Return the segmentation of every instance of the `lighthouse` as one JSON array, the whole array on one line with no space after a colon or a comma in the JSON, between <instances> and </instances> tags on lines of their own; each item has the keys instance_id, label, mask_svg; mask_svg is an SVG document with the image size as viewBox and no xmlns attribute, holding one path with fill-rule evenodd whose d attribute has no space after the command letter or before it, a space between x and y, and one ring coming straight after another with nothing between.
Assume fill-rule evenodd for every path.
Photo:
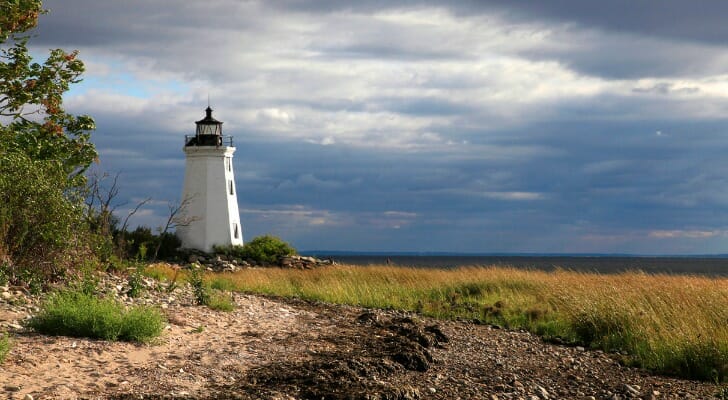
<instances>
[{"instance_id":1,"label":"lighthouse","mask_svg":"<svg viewBox=\"0 0 728 400\"><path fill-rule=\"evenodd\" d=\"M184 150L186 157L185 175L180 214L182 214L176 230L184 248L210 252L214 245L243 245L242 227L240 223L233 167L233 155L236 149L233 145L231 136L222 136L222 122L212 117L212 110L208 105L205 118L196 122L196 135L186 135Z\"/></svg>"}]
</instances>

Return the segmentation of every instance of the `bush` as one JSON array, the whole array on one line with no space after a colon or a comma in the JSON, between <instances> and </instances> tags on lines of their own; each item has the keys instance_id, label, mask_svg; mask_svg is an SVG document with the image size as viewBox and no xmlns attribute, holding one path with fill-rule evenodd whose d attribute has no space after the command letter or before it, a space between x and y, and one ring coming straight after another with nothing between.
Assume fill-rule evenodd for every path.
<instances>
[{"instance_id":1,"label":"bush","mask_svg":"<svg viewBox=\"0 0 728 400\"><path fill-rule=\"evenodd\" d=\"M138 226L134 231L126 232L117 232L117 243L121 243L125 251L124 257L129 258L136 258L142 261L151 261L154 255L154 251L159 245L159 250L157 256L158 259L169 259L174 258L177 254L177 249L181 244L180 240L174 233L164 233L157 235L153 233L151 228L142 226Z\"/></svg>"},{"instance_id":2,"label":"bush","mask_svg":"<svg viewBox=\"0 0 728 400\"><path fill-rule=\"evenodd\" d=\"M277 237L270 235L263 235L255 238L243 246L214 246L214 252L246 259L251 259L259 263L276 263L280 257L288 256L296 254L296 250L286 242Z\"/></svg>"},{"instance_id":3,"label":"bush","mask_svg":"<svg viewBox=\"0 0 728 400\"><path fill-rule=\"evenodd\" d=\"M71 290L67 289L55 293L44 303L39 314L30 319L28 326L40 333L55 335L96 338L108 340L116 340L146 342L160 335L165 325L165 319L159 311L150 307L136 307L126 310L123 304L111 299L102 299L79 290Z\"/></svg>"},{"instance_id":4,"label":"bush","mask_svg":"<svg viewBox=\"0 0 728 400\"><path fill-rule=\"evenodd\" d=\"M49 161L35 161L21 153L8 152L3 154L0 149L0 240L0 259L12 260L8 272L10 280L19 280L24 273L32 273L42 280L52 280L63 275L66 268L70 266L70 255L79 239L84 237L84 218L78 203L68 198L67 186L67 177L64 171L54 163Z\"/></svg>"}]
</instances>

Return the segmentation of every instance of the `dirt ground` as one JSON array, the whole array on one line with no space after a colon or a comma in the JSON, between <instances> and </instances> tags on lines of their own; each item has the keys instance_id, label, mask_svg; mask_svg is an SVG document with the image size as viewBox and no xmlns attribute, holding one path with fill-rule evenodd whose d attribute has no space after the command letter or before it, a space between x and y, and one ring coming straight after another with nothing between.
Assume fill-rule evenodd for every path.
<instances>
[{"instance_id":1,"label":"dirt ground","mask_svg":"<svg viewBox=\"0 0 728 400\"><path fill-rule=\"evenodd\" d=\"M179 293L173 296L151 294L141 301L160 305L170 321L162 337L152 344L136 344L39 335L25 330L20 321L35 310L33 301L23 305L9 296L0 301L0 329L12 333L13 348L0 368L0 398L17 399L533 399L701 399L714 398L720 388L713 384L655 376L644 371L622 367L611 354L544 343L532 334L455 321L438 321L394 311L371 311L358 308L250 295L234 294L235 311L220 312L192 304L189 294Z\"/></svg>"}]
</instances>

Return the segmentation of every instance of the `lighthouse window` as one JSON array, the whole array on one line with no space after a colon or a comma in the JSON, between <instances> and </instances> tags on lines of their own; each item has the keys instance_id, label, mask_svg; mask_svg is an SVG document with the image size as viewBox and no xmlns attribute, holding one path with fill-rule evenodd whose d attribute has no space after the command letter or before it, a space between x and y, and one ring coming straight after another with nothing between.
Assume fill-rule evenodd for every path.
<instances>
[{"instance_id":1,"label":"lighthouse window","mask_svg":"<svg viewBox=\"0 0 728 400\"><path fill-rule=\"evenodd\" d=\"M237 239L239 238L239 232L238 225L234 223L233 225L234 229L234 238Z\"/></svg>"},{"instance_id":2,"label":"lighthouse window","mask_svg":"<svg viewBox=\"0 0 728 400\"><path fill-rule=\"evenodd\" d=\"M234 195L233 181L231 179L229 182L229 191L230 195Z\"/></svg>"},{"instance_id":3,"label":"lighthouse window","mask_svg":"<svg viewBox=\"0 0 728 400\"><path fill-rule=\"evenodd\" d=\"M228 171L232 171L231 164L231 160L230 158L226 158L226 164Z\"/></svg>"}]
</instances>

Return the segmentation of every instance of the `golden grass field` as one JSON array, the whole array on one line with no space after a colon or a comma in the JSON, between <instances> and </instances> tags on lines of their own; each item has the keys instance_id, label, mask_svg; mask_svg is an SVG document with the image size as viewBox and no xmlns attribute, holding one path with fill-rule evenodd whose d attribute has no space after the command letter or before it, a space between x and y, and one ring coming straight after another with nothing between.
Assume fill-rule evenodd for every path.
<instances>
[{"instance_id":1,"label":"golden grass field","mask_svg":"<svg viewBox=\"0 0 728 400\"><path fill-rule=\"evenodd\" d=\"M306 299L376 308L407 310L438 318L463 318L514 329L526 329L548 339L623 353L625 362L662 373L706 380L728 381L728 278L627 272L616 274L585 273L562 270L549 272L501 267L464 267L453 269L424 269L386 266L333 266L311 270L271 269L247 269L234 273L207 273L205 280L212 288ZM147 268L147 274L163 279L184 279L184 273L166 264L156 264Z\"/></svg>"}]
</instances>

